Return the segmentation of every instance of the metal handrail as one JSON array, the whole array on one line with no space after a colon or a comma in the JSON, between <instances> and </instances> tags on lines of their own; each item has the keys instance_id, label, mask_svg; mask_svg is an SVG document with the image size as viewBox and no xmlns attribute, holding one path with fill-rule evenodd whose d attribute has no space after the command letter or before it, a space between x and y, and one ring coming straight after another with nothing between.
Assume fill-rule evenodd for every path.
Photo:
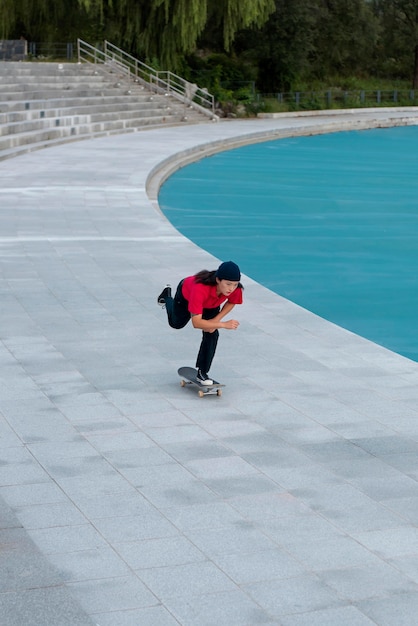
<instances>
[{"instance_id":1,"label":"metal handrail","mask_svg":"<svg viewBox=\"0 0 418 626\"><path fill-rule=\"evenodd\" d=\"M158 71L115 46L108 41L104 41L104 49L101 50L78 38L77 43L78 62L100 63L115 67L128 78L136 82L143 84L156 93L163 93L174 97L186 105L197 109L215 120L219 119L215 114L215 100L213 95L209 93L207 89L199 87L169 71Z\"/></svg>"}]
</instances>

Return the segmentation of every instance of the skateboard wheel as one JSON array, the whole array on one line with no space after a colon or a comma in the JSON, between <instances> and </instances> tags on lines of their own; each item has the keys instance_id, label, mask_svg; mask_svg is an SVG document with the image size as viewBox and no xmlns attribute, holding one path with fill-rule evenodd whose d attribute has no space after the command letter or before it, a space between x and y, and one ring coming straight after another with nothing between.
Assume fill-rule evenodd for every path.
<instances>
[{"instance_id":1,"label":"skateboard wheel","mask_svg":"<svg viewBox=\"0 0 418 626\"><path fill-rule=\"evenodd\" d=\"M181 387L184 387L186 384L187 383L183 380L181 380L180 383Z\"/></svg>"},{"instance_id":2,"label":"skateboard wheel","mask_svg":"<svg viewBox=\"0 0 418 626\"><path fill-rule=\"evenodd\" d=\"M205 394L206 393L200 390L198 392L199 397L202 398L203 398Z\"/></svg>"},{"instance_id":3,"label":"skateboard wheel","mask_svg":"<svg viewBox=\"0 0 418 626\"><path fill-rule=\"evenodd\" d=\"M222 390L220 389L218 389L216 393L218 397L222 396Z\"/></svg>"}]
</instances>

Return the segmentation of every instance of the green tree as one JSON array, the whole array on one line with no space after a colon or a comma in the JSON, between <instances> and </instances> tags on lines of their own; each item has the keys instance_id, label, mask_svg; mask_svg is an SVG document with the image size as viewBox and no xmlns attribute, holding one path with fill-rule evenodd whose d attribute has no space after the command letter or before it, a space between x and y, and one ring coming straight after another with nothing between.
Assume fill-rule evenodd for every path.
<instances>
[{"instance_id":1,"label":"green tree","mask_svg":"<svg viewBox=\"0 0 418 626\"><path fill-rule=\"evenodd\" d=\"M374 8L381 21L382 30L381 41L381 48L384 69L391 72L412 77L412 89L418 88L418 0L374 0Z\"/></svg>"},{"instance_id":2,"label":"green tree","mask_svg":"<svg viewBox=\"0 0 418 626\"><path fill-rule=\"evenodd\" d=\"M92 23L97 24L96 16L89 15L80 4L79 0L0 0L0 38L6 39L10 38L17 39L22 36L31 41L38 42L59 42L74 41L78 36L82 37L92 33Z\"/></svg>"},{"instance_id":3,"label":"green tree","mask_svg":"<svg viewBox=\"0 0 418 626\"><path fill-rule=\"evenodd\" d=\"M252 55L258 66L258 77L257 86L263 93L273 93L295 89L301 82L311 82L316 79L323 80L331 80L335 75L346 76L353 74L367 74L371 67L378 34L378 20L367 0L275 0L276 10L257 34L246 31L238 36L234 45L239 54Z\"/></svg>"},{"instance_id":4,"label":"green tree","mask_svg":"<svg viewBox=\"0 0 418 626\"><path fill-rule=\"evenodd\" d=\"M178 66L182 58L195 50L197 41L209 21L215 22L222 33L222 39L225 50L229 49L237 31L251 25L259 26L263 24L274 9L274 0L200 0L113 0L113 4L107 4L104 11L103 4L106 0L78 0L89 12L106 14L108 26L105 31L112 32L114 42L134 52L141 53L148 59L157 58L163 66L171 68Z\"/></svg>"},{"instance_id":5,"label":"green tree","mask_svg":"<svg viewBox=\"0 0 418 626\"><path fill-rule=\"evenodd\" d=\"M57 42L69 32L65 22L69 19L80 28L76 36L88 38L94 42L106 38L132 52L150 59L155 58L164 66L170 68L176 67L185 55L194 51L198 39L209 20L213 20L221 31L223 44L227 51L230 47L236 32L251 25L259 26L263 24L274 9L274 0L187 0L0 0L0 32L2 38L12 38L23 35L32 40L44 40L54 37ZM82 15L85 19L82 24L75 18Z\"/></svg>"},{"instance_id":6,"label":"green tree","mask_svg":"<svg viewBox=\"0 0 418 626\"><path fill-rule=\"evenodd\" d=\"M378 37L378 21L369 2L365 0L317 0L315 13L316 19L315 38L313 44L314 51L311 56L312 70L320 78L336 75L364 74L368 73L372 66L373 55Z\"/></svg>"},{"instance_id":7,"label":"green tree","mask_svg":"<svg viewBox=\"0 0 418 626\"><path fill-rule=\"evenodd\" d=\"M294 83L309 71L309 57L313 50L312 46L314 37L316 0L275 0L275 10L266 23L259 32L244 31L237 39L236 48L239 54L243 54L246 48L246 56L252 56L258 67L257 88L264 93L272 93L291 90Z\"/></svg>"}]
</instances>

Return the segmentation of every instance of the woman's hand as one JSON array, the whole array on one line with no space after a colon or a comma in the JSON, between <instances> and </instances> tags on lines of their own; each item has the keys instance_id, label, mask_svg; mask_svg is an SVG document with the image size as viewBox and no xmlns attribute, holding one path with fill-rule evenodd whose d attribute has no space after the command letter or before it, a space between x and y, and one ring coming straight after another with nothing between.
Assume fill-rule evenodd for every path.
<instances>
[{"instance_id":1,"label":"woman's hand","mask_svg":"<svg viewBox=\"0 0 418 626\"><path fill-rule=\"evenodd\" d=\"M192 324L194 328L202 330L205 332L213 333L216 329L224 329L235 330L239 327L239 322L233 319L225 321L226 322L221 321L222 310L219 315L209 320L203 320L201 314L192 315Z\"/></svg>"},{"instance_id":2,"label":"woman's hand","mask_svg":"<svg viewBox=\"0 0 418 626\"><path fill-rule=\"evenodd\" d=\"M222 328L228 329L231 330L235 330L238 328L239 324L240 323L236 320L233 319L222 322Z\"/></svg>"}]
</instances>

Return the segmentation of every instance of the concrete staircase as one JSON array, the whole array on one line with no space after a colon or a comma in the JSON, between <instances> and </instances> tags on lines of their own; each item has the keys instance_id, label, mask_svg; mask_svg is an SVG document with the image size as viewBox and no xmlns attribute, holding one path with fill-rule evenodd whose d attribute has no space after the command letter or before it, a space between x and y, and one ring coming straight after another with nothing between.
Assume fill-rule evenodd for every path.
<instances>
[{"instance_id":1,"label":"concrete staircase","mask_svg":"<svg viewBox=\"0 0 418 626\"><path fill-rule=\"evenodd\" d=\"M113 134L139 131L146 128L208 121L207 117L198 111L187 106L170 96L154 93L142 85L130 81L116 70L103 65L64 63L0 62L0 160L49 146L71 141Z\"/></svg>"}]
</instances>

